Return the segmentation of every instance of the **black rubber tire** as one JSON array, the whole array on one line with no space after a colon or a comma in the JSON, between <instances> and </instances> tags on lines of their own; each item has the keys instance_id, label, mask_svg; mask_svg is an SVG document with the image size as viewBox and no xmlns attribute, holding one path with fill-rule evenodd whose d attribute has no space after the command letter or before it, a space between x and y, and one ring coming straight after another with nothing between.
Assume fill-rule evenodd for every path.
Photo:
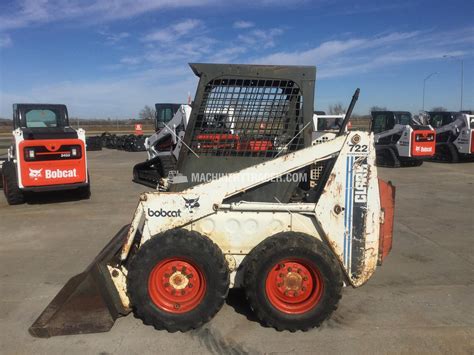
<instances>
[{"instance_id":1,"label":"black rubber tire","mask_svg":"<svg viewBox=\"0 0 474 355\"><path fill-rule=\"evenodd\" d=\"M9 205L13 205L24 204L25 200L24 194L18 185L18 181L17 176L16 167L14 163L10 161L4 162L2 167L3 179L3 188L6 199Z\"/></svg>"},{"instance_id":2,"label":"black rubber tire","mask_svg":"<svg viewBox=\"0 0 474 355\"><path fill-rule=\"evenodd\" d=\"M88 186L81 187L77 189L77 194L80 199L90 199L91 195L91 193L90 184L86 185Z\"/></svg>"},{"instance_id":3,"label":"black rubber tire","mask_svg":"<svg viewBox=\"0 0 474 355\"><path fill-rule=\"evenodd\" d=\"M88 185L83 187L78 188L76 192L79 199L90 199L91 195L90 178L89 172L87 172L87 179Z\"/></svg>"},{"instance_id":4,"label":"black rubber tire","mask_svg":"<svg viewBox=\"0 0 474 355\"><path fill-rule=\"evenodd\" d=\"M292 232L282 232L264 240L248 255L248 260L245 266L244 284L246 296L254 312L263 325L275 328L279 331L287 330L293 332L299 330L306 331L321 324L325 320L336 310L341 294L343 283L343 275L339 263L330 250L320 241L311 236L302 233ZM271 304L267 296L265 288L267 276L272 267L280 261L289 258L297 258L313 264L319 269L324 284L323 293L318 303L310 310L301 314L290 314L280 311Z\"/></svg>"},{"instance_id":5,"label":"black rubber tire","mask_svg":"<svg viewBox=\"0 0 474 355\"><path fill-rule=\"evenodd\" d=\"M179 331L183 332L197 328L211 319L223 306L229 290L229 272L226 260L219 247L208 238L196 232L182 229L174 229L162 233L154 237L141 246L137 253L130 262L127 279L127 290L136 317L140 318L144 324L153 326L159 330L165 329L170 332ZM184 313L171 313L157 307L150 297L148 290L148 281L150 273L158 262L171 257L181 257L190 260L199 267L206 280L206 290L202 300L194 309Z\"/></svg>"}]
</instances>

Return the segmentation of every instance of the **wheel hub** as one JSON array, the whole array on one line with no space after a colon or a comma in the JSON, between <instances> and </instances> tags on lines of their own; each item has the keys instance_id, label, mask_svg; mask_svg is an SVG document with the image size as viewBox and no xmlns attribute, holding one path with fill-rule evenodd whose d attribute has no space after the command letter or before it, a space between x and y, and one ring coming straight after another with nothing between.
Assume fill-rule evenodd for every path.
<instances>
[{"instance_id":1,"label":"wheel hub","mask_svg":"<svg viewBox=\"0 0 474 355\"><path fill-rule=\"evenodd\" d=\"M186 275L178 271L177 271L171 275L169 279L169 284L175 289L180 290L186 288L186 287L189 283L188 275Z\"/></svg>"},{"instance_id":2,"label":"wheel hub","mask_svg":"<svg viewBox=\"0 0 474 355\"><path fill-rule=\"evenodd\" d=\"M266 292L269 300L273 306L284 313L293 314L299 314L304 313L315 307L321 298L323 291L323 280L318 268L316 266L305 261L296 259L297 260L285 260L275 265L270 271L267 276L266 283Z\"/></svg>"},{"instance_id":3,"label":"wheel hub","mask_svg":"<svg viewBox=\"0 0 474 355\"><path fill-rule=\"evenodd\" d=\"M164 310L173 313L183 313L191 310L198 306L204 296L206 288L206 281L199 267L186 260L178 259L167 259L157 264L150 274L148 286L149 296L155 305Z\"/></svg>"},{"instance_id":4,"label":"wheel hub","mask_svg":"<svg viewBox=\"0 0 474 355\"><path fill-rule=\"evenodd\" d=\"M303 280L302 276L296 273L291 272L284 276L283 279L283 283L287 290L297 291L300 290L303 282Z\"/></svg>"}]
</instances>

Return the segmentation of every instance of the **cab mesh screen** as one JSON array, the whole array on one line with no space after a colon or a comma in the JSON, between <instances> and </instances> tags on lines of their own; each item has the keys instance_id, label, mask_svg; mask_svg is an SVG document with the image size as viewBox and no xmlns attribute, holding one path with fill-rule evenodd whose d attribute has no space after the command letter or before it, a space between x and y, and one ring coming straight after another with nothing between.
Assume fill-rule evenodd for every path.
<instances>
[{"instance_id":1,"label":"cab mesh screen","mask_svg":"<svg viewBox=\"0 0 474 355\"><path fill-rule=\"evenodd\" d=\"M293 81L286 80L245 79L233 78L212 79L205 87L202 101L197 108L198 112L192 134L191 148L199 155L247 156L260 156L271 157L299 149L305 146L302 132L303 126L303 99L300 89Z\"/></svg>"}]
</instances>

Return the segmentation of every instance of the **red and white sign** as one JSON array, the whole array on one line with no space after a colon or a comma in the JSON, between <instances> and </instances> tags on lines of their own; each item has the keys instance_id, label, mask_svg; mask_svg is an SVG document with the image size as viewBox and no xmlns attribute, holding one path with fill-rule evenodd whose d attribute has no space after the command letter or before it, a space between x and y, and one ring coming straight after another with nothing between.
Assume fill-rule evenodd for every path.
<instances>
[{"instance_id":1,"label":"red and white sign","mask_svg":"<svg viewBox=\"0 0 474 355\"><path fill-rule=\"evenodd\" d=\"M135 124L135 134L138 135L143 135L143 133L142 124Z\"/></svg>"}]
</instances>

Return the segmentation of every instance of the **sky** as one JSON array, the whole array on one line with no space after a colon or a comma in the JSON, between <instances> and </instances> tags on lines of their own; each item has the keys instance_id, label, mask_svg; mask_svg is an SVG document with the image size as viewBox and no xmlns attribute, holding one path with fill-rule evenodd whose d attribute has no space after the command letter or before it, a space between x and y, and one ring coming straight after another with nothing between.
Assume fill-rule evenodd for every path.
<instances>
[{"instance_id":1,"label":"sky","mask_svg":"<svg viewBox=\"0 0 474 355\"><path fill-rule=\"evenodd\" d=\"M394 110L406 110L416 113L422 108L423 86L425 82L425 110L440 105L450 110L459 110L461 98L461 66L464 70L463 109L474 109L474 1L402 0L383 1L301 0L99 0L0 0L0 117L11 118L11 105L16 102L65 103L71 117L94 118L136 118L143 107L159 102L187 102L188 93L194 96L198 80L187 65L191 62L308 65L317 66L315 104L315 110L327 110L329 105L340 103L347 106L355 89L359 86L361 93L355 112L364 115L375 105Z\"/></svg>"}]
</instances>

